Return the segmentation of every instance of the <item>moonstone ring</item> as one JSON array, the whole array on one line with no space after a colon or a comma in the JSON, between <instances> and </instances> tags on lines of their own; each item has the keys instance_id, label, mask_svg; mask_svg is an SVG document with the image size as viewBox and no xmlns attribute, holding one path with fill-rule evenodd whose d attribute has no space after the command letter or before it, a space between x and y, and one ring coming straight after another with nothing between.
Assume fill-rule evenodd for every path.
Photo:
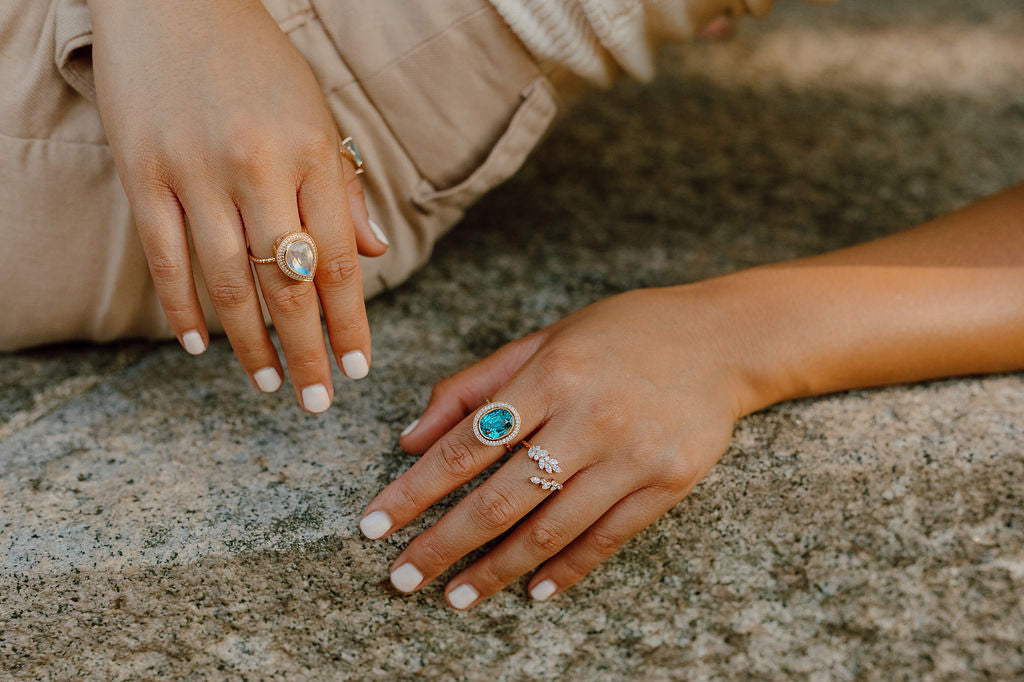
<instances>
[{"instance_id":1,"label":"moonstone ring","mask_svg":"<svg viewBox=\"0 0 1024 682\"><path fill-rule=\"evenodd\" d=\"M249 253L249 260L258 264L276 263L281 271L287 276L293 279L303 281L312 281L317 267L318 253L315 243L310 235L303 231L293 231L281 235L274 243L274 256L267 258L258 258Z\"/></svg>"}]
</instances>

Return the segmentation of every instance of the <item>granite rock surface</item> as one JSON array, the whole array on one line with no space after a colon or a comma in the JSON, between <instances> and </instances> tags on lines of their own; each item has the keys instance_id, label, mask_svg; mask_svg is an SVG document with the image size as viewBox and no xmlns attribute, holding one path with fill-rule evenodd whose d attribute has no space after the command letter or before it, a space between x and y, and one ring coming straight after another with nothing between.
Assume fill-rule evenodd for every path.
<instances>
[{"instance_id":1,"label":"granite rock surface","mask_svg":"<svg viewBox=\"0 0 1024 682\"><path fill-rule=\"evenodd\" d=\"M1024 7L1011 0L911 3L860 0L826 8L782 3L768 20L746 23L732 44L667 47L658 79L586 96L515 179L491 194L438 246L433 261L407 284L369 304L376 360L369 379L352 383L336 374L336 406L322 417L303 414L288 388L269 398L252 390L223 338L195 359L172 343L50 348L0 357L0 677L29 679L651 679L1011 679L1024 674L1024 374L954 379L784 403L740 421L730 450L695 492L572 590L546 603L530 603L522 581L465 614L446 607L439 580L413 596L400 596L386 583L389 564L405 544L463 496L456 492L413 525L381 543L363 540L356 523L365 504L412 461L397 446L397 433L422 410L432 383L503 344L599 298L631 288L693 281L742 267L831 249L900 230L1021 180L1024 130ZM500 288L511 305L495 310L487 293Z\"/></svg>"}]
</instances>

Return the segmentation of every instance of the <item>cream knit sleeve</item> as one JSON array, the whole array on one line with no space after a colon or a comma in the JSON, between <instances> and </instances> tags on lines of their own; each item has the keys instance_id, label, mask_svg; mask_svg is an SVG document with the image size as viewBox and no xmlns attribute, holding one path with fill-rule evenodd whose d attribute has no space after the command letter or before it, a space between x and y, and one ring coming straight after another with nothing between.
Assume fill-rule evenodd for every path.
<instances>
[{"instance_id":1,"label":"cream knit sleeve","mask_svg":"<svg viewBox=\"0 0 1024 682\"><path fill-rule=\"evenodd\" d=\"M723 14L761 16L771 8L773 0L489 0L493 6L538 60L558 64L596 85L609 86L621 69L634 78L646 81L653 77L655 68L655 49L663 40L687 40L712 19Z\"/></svg>"}]
</instances>

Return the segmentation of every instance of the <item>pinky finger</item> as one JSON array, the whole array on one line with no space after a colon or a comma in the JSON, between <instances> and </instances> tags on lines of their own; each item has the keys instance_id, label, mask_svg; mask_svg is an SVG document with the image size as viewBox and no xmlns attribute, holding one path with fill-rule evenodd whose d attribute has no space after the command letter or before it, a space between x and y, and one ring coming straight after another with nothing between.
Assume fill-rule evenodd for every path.
<instances>
[{"instance_id":1,"label":"pinky finger","mask_svg":"<svg viewBox=\"0 0 1024 682\"><path fill-rule=\"evenodd\" d=\"M674 506L682 497L668 494L664 489L649 487L638 490L622 499L588 529L557 555L548 561L529 581L528 590L531 597L538 601L544 600L569 588L578 582L603 561L612 555L626 542Z\"/></svg>"},{"instance_id":2,"label":"pinky finger","mask_svg":"<svg viewBox=\"0 0 1024 682\"><path fill-rule=\"evenodd\" d=\"M194 356L206 351L209 339L201 306L197 295L191 262L183 208L170 188L165 188L162 195L146 197L145 206L133 206L133 211L155 289L171 328L186 351Z\"/></svg>"},{"instance_id":3,"label":"pinky finger","mask_svg":"<svg viewBox=\"0 0 1024 682\"><path fill-rule=\"evenodd\" d=\"M358 253L365 256L375 257L382 255L389 248L389 242L386 235L380 226L369 217L361 177L357 173L354 164L347 158L343 158L341 162L348 206L353 222Z\"/></svg>"}]
</instances>

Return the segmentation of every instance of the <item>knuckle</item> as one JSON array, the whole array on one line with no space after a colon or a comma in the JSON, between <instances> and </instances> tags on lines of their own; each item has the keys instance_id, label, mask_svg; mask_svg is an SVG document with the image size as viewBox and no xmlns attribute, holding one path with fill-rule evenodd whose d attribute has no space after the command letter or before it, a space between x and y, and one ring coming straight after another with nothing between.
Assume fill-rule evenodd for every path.
<instances>
[{"instance_id":1,"label":"knuckle","mask_svg":"<svg viewBox=\"0 0 1024 682\"><path fill-rule=\"evenodd\" d=\"M516 520L515 507L508 496L493 486L485 486L480 488L472 495L473 503L473 510L481 525L487 530L496 532L504 530Z\"/></svg>"},{"instance_id":2,"label":"knuckle","mask_svg":"<svg viewBox=\"0 0 1024 682\"><path fill-rule=\"evenodd\" d=\"M439 442L438 449L441 465L446 473L459 480L464 480L472 477L476 471L476 458L473 447L460 438L449 436Z\"/></svg>"},{"instance_id":3,"label":"knuckle","mask_svg":"<svg viewBox=\"0 0 1024 682\"><path fill-rule=\"evenodd\" d=\"M179 254L157 253L149 257L149 268L154 281L157 286L179 282L187 273L191 274L188 261Z\"/></svg>"},{"instance_id":4,"label":"knuckle","mask_svg":"<svg viewBox=\"0 0 1024 682\"><path fill-rule=\"evenodd\" d=\"M265 292L268 305L287 317L294 317L306 312L313 302L311 287L305 286L295 286L288 283L273 289L269 292Z\"/></svg>"},{"instance_id":5,"label":"knuckle","mask_svg":"<svg viewBox=\"0 0 1024 682\"><path fill-rule=\"evenodd\" d=\"M466 385L463 379L465 375L461 372L440 380L433 387L430 400L430 404L439 404L443 403L456 405L466 412L475 409L475 399L469 398L465 391Z\"/></svg>"},{"instance_id":6,"label":"knuckle","mask_svg":"<svg viewBox=\"0 0 1024 682\"><path fill-rule=\"evenodd\" d=\"M261 180L267 177L273 165L273 150L270 142L271 136L255 126L249 125L243 127L225 143L220 155L226 165L247 180Z\"/></svg>"},{"instance_id":7,"label":"knuckle","mask_svg":"<svg viewBox=\"0 0 1024 682\"><path fill-rule=\"evenodd\" d=\"M317 375L324 372L325 356L321 351L312 348L297 351L293 350L286 355L287 364L292 377L301 376Z\"/></svg>"},{"instance_id":8,"label":"knuckle","mask_svg":"<svg viewBox=\"0 0 1024 682\"><path fill-rule=\"evenodd\" d=\"M414 515L427 506L421 503L423 502L410 485L401 482L397 482L394 487L393 492L397 497L399 506L403 508Z\"/></svg>"},{"instance_id":9,"label":"knuckle","mask_svg":"<svg viewBox=\"0 0 1024 682\"><path fill-rule=\"evenodd\" d=\"M562 530L551 524L538 522L530 528L529 535L530 542L545 555L550 555L554 554L564 547L566 538Z\"/></svg>"},{"instance_id":10,"label":"knuckle","mask_svg":"<svg viewBox=\"0 0 1024 682\"><path fill-rule=\"evenodd\" d=\"M359 280L361 276L361 268L358 260L351 252L327 260L318 271L318 283L331 287L341 287L348 286Z\"/></svg>"},{"instance_id":11,"label":"knuckle","mask_svg":"<svg viewBox=\"0 0 1024 682\"><path fill-rule=\"evenodd\" d=\"M666 469L665 480L667 484L673 492L683 490L691 486L698 477L697 468L694 462L686 457L676 457Z\"/></svg>"},{"instance_id":12,"label":"knuckle","mask_svg":"<svg viewBox=\"0 0 1024 682\"><path fill-rule=\"evenodd\" d=\"M162 187L167 178L172 174L171 163L167 155L157 147L150 145L145 145L135 149L131 155L130 166L132 170L131 175L138 179L143 187Z\"/></svg>"},{"instance_id":13,"label":"knuckle","mask_svg":"<svg viewBox=\"0 0 1024 682\"><path fill-rule=\"evenodd\" d=\"M560 345L547 352L544 357L545 372L550 388L558 394L577 394L586 383L588 375L593 373L587 368L591 366L585 352L572 346Z\"/></svg>"},{"instance_id":14,"label":"knuckle","mask_svg":"<svg viewBox=\"0 0 1024 682\"><path fill-rule=\"evenodd\" d=\"M432 388L431 401L438 400L443 400L453 393L455 388L455 381L453 376L448 376L436 382Z\"/></svg>"},{"instance_id":15,"label":"knuckle","mask_svg":"<svg viewBox=\"0 0 1024 682\"><path fill-rule=\"evenodd\" d=\"M589 543L599 555L604 557L609 556L617 550L621 543L618 537L606 530L598 529L593 529L589 535Z\"/></svg>"},{"instance_id":16,"label":"knuckle","mask_svg":"<svg viewBox=\"0 0 1024 682\"><path fill-rule=\"evenodd\" d=\"M192 306L190 303L176 299L174 300L161 301L161 306L168 318L186 318L195 315L200 312L198 308Z\"/></svg>"},{"instance_id":17,"label":"knuckle","mask_svg":"<svg viewBox=\"0 0 1024 682\"><path fill-rule=\"evenodd\" d=\"M252 287L248 281L239 277L221 277L210 283L207 288L211 301L216 308L223 310L236 310L253 302L254 293Z\"/></svg>"},{"instance_id":18,"label":"knuckle","mask_svg":"<svg viewBox=\"0 0 1024 682\"><path fill-rule=\"evenodd\" d=\"M567 553L558 560L561 565L561 569L559 572L569 577L573 583L583 577L589 572L590 568L580 562L580 555L573 553Z\"/></svg>"},{"instance_id":19,"label":"knuckle","mask_svg":"<svg viewBox=\"0 0 1024 682\"><path fill-rule=\"evenodd\" d=\"M604 434L620 434L626 432L634 422L630 400L600 400L589 406L589 410L592 417L592 424L593 428Z\"/></svg>"},{"instance_id":20,"label":"knuckle","mask_svg":"<svg viewBox=\"0 0 1024 682\"><path fill-rule=\"evenodd\" d=\"M349 311L348 314L334 315L329 319L330 332L335 335L339 335L346 337L361 333L367 326L365 316L354 311Z\"/></svg>"},{"instance_id":21,"label":"knuckle","mask_svg":"<svg viewBox=\"0 0 1024 682\"><path fill-rule=\"evenodd\" d=\"M508 576L492 559L484 558L476 563L473 568L474 577L473 582L479 586L486 586L494 590L499 589L509 582L513 576Z\"/></svg>"},{"instance_id":22,"label":"knuckle","mask_svg":"<svg viewBox=\"0 0 1024 682\"><path fill-rule=\"evenodd\" d=\"M336 136L329 131L319 127L315 127L299 133L299 147L307 160L320 163L331 160L338 152L338 142Z\"/></svg>"},{"instance_id":23,"label":"knuckle","mask_svg":"<svg viewBox=\"0 0 1024 682\"><path fill-rule=\"evenodd\" d=\"M443 568L451 563L453 559L450 557L450 553L444 544L434 536L421 536L420 543L416 550L418 555L424 560L421 562L414 562L422 568L428 566L439 568Z\"/></svg>"}]
</instances>

